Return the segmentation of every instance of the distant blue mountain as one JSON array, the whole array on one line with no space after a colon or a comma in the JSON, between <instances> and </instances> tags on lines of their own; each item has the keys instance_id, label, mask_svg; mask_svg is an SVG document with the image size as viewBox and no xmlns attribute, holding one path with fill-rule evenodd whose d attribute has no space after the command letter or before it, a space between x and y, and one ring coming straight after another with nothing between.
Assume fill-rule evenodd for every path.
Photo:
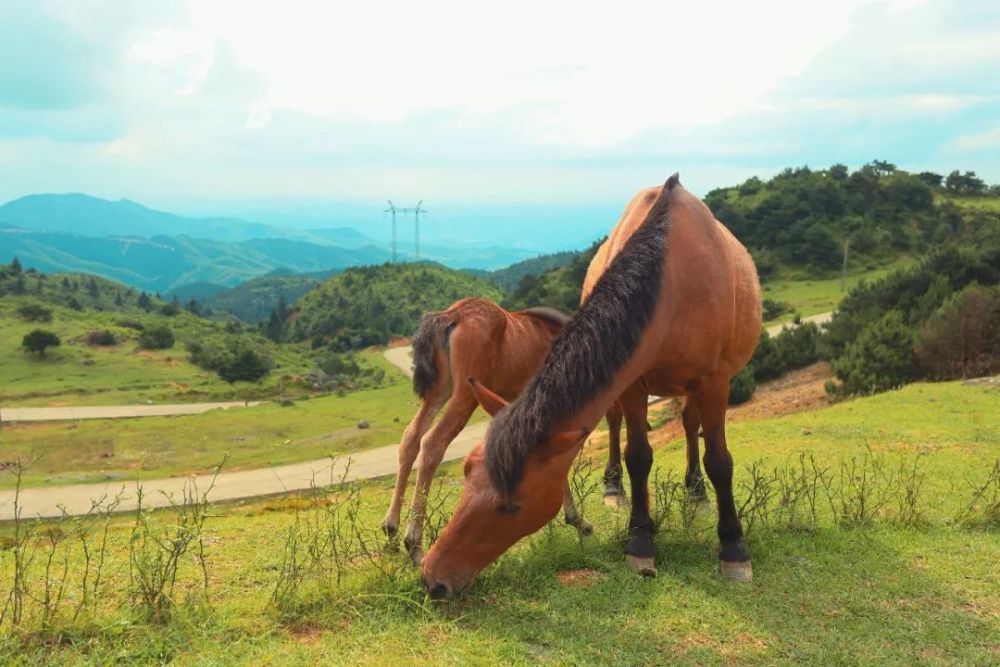
<instances>
[{"instance_id":1,"label":"distant blue mountain","mask_svg":"<svg viewBox=\"0 0 1000 667\"><path fill-rule=\"evenodd\" d=\"M334 228L310 230L290 229L257 223L230 217L191 218L151 209L130 200L111 201L83 194L36 194L19 198L0 206L0 225L42 232L62 232L91 237L126 236L149 238L156 236L180 236L233 242L265 238L289 238L320 244L335 245L346 248L356 248L375 244L373 240L353 228Z\"/></svg>"}]
</instances>

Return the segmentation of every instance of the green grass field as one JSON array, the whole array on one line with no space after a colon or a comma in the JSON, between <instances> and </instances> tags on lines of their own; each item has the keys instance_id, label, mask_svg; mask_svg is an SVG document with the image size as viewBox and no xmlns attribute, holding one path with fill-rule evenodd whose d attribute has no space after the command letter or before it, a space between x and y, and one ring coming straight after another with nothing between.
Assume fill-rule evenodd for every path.
<instances>
[{"instance_id":1,"label":"green grass field","mask_svg":"<svg viewBox=\"0 0 1000 667\"><path fill-rule=\"evenodd\" d=\"M272 402L255 407L212 411L198 415L115 420L18 424L0 429L0 461L28 460L41 456L23 481L26 486L154 478L209 471L228 454L230 469L247 469L315 459L398 442L403 429L417 409L417 400L407 379L386 361L377 349L363 353L366 362L385 371L384 387L298 401L288 408ZM0 488L9 487L14 481L8 476L0 477ZM370 428L361 430L356 427L361 419L369 422Z\"/></svg>"},{"instance_id":2,"label":"green grass field","mask_svg":"<svg viewBox=\"0 0 1000 667\"><path fill-rule=\"evenodd\" d=\"M0 664L316 664L767 664L879 664L898 665L995 664L1000 653L1000 582L996 567L1000 533L985 496L962 512L1000 454L1000 394L996 389L952 383L922 384L781 419L733 424L728 436L736 464L737 500L747 498L751 463L763 471L796 466L802 453L837 477L843 463L867 461L884 471L860 498L875 502L882 488L888 500L864 522L844 523L821 501L816 522L792 519L775 496L769 518L758 516L747 538L754 555L755 582L741 586L720 580L715 567L714 512L699 511L669 518L657 536L659 577L638 579L624 565L621 549L626 516L604 507L594 494L583 505L597 530L584 539L557 523L521 543L484 572L464 598L440 606L427 600L404 556L371 551L342 565L343 580L337 583L329 560L276 606L269 602L280 574L305 559L309 537L333 528L332 515L350 506L347 490L315 498L294 498L210 508L204 531L206 579L191 552L184 556L169 620L147 621L130 589L128 550L141 542L132 537L133 518L112 519L103 593L99 602L72 621L70 610L80 597L75 581L67 586L65 609L40 627L37 602L30 603L21 629L0 629ZM360 485L353 526L373 545L392 482L381 480ZM682 470L683 446L675 440L656 453L660 481ZM446 514L460 486L460 467L444 466L440 490ZM34 541L41 551L29 580L38 598L46 535L61 534L52 525ZM924 482L914 487L891 472L918 459ZM0 600L8 594L13 555L0 550ZM905 491L917 488L918 521L902 521ZM846 498L861 477L857 467L839 487ZM298 555L289 556L288 529L298 525ZM78 548L69 552L69 572L78 571L82 559ZM151 520L157 525L169 523L176 515L160 511Z\"/></svg>"},{"instance_id":3,"label":"green grass field","mask_svg":"<svg viewBox=\"0 0 1000 667\"><path fill-rule=\"evenodd\" d=\"M906 260L900 260L879 268L861 270L849 273L845 282L846 290L841 290L841 278L808 279L797 275L789 275L771 279L762 285L762 298L785 302L791 307L792 311L767 322L771 324L791 321L796 312L803 317L833 311L850 290L863 280L874 281L906 265Z\"/></svg>"},{"instance_id":4,"label":"green grass field","mask_svg":"<svg viewBox=\"0 0 1000 667\"><path fill-rule=\"evenodd\" d=\"M965 197L941 196L941 201L954 204L962 208L977 209L994 212L1000 212L1000 197Z\"/></svg>"},{"instance_id":5,"label":"green grass field","mask_svg":"<svg viewBox=\"0 0 1000 667\"><path fill-rule=\"evenodd\" d=\"M196 317L184 312L172 318L135 312L79 311L57 306L53 307L53 321L48 323L25 322L15 314L21 304L33 302L31 298L7 296L0 299L0 374L4 380L0 390L0 404L12 406L89 405L211 401L276 394L284 375L298 375L314 369L305 347L297 345L275 345L267 341L264 348L275 364L272 372L259 383L227 383L216 375L189 362L185 342L224 335L224 324ZM152 351L139 349L136 343L137 331L118 325L122 320L137 320L148 325L168 323L178 340L172 349ZM61 338L62 346L49 350L43 358L20 349L23 335L36 328L51 330ZM89 331L109 330L126 339L117 345L106 347L89 346L83 339Z\"/></svg>"}]
</instances>

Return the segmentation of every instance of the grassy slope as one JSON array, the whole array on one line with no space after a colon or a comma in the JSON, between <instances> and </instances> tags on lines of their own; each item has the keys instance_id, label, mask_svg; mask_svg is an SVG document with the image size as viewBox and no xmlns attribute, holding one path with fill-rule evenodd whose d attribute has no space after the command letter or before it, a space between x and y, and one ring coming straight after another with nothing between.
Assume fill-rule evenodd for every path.
<instances>
[{"instance_id":1,"label":"grassy slope","mask_svg":"<svg viewBox=\"0 0 1000 667\"><path fill-rule=\"evenodd\" d=\"M878 269L860 271L849 274L846 280L846 291L842 291L840 278L802 279L793 276L773 278L762 285L762 298L785 302L792 308L792 312L770 321L773 323L791 321L795 311L804 317L834 310L846 294L862 280L874 281L905 265L905 260L900 260Z\"/></svg>"},{"instance_id":2,"label":"grassy slope","mask_svg":"<svg viewBox=\"0 0 1000 667\"><path fill-rule=\"evenodd\" d=\"M835 528L827 518L813 532L762 526L749 535L755 559L755 582L748 587L721 581L714 568L714 517L700 514L689 532L678 527L660 532L657 539L660 575L652 580L635 578L622 563L620 536L624 519L593 499L585 509L597 528L593 537L580 541L566 528L546 529L518 546L485 573L464 599L437 609L424 601L416 574L386 555L380 560L394 575L390 580L364 565L338 590L306 591L301 605L283 622L265 608L280 560L283 532L292 520L287 500L219 510L209 524L212 610L186 611L164 628L129 622L130 614L109 601L104 619L51 645L7 646L7 661L72 663L123 660L136 664L175 660L183 664L494 664L899 664L995 664L1000 633L1000 584L995 569L1000 537L994 530L949 525L948 520L969 496L966 479L985 477L985 468L1000 455L1000 397L995 390L953 384L922 385L783 419L733 425L729 439L737 464L737 484L748 479L743 465L760 458L768 466L788 464L801 452L813 454L825 465L863 455L866 447L892 455L921 453L928 479L923 498L929 521L923 528L901 528L884 521L868 528ZM375 530L388 496L388 481L366 484L363 521ZM677 440L658 453L658 466L678 472L684 450ZM580 586L563 586L554 575L577 567L591 570ZM125 521L113 538L117 564L128 536ZM457 489L459 468L448 466L445 488ZM113 586L123 590L127 581L119 573ZM193 582L197 572L189 567L184 581Z\"/></svg>"},{"instance_id":3,"label":"grassy slope","mask_svg":"<svg viewBox=\"0 0 1000 667\"><path fill-rule=\"evenodd\" d=\"M271 402L254 408L225 411L217 410L198 415L120 420L102 420L13 425L0 430L1 460L29 459L43 455L25 479L25 485L91 482L118 479L148 479L210 470L229 452L231 469L246 469L320 458L329 454L355 451L396 442L417 407L409 382L374 349L362 354L365 363L385 370L387 381L383 388L353 392L342 397L329 396L298 402L287 408ZM367 420L372 427L365 430L356 429L358 420ZM0 488L13 484L12 477L0 477Z\"/></svg>"},{"instance_id":4,"label":"grassy slope","mask_svg":"<svg viewBox=\"0 0 1000 667\"><path fill-rule=\"evenodd\" d=\"M124 312L78 311L54 305L54 320L48 323L25 322L14 313L20 304L33 302L32 297L0 297L0 368L0 402L13 406L44 405L84 405L153 402L191 402L222 399L273 392L282 375L302 373L312 369L305 349L292 345L275 345L262 341L275 364L273 371L258 385L247 383L227 384L214 373L187 362L186 341L225 335L223 324L199 318L184 312L173 318L145 314L138 310ZM137 320L146 324L166 324L174 330L177 342L172 350L139 351L136 344L138 332L116 325L117 320ZM49 351L44 359L24 352L20 347L23 335L36 328L48 329L60 335L62 345ZM81 340L89 331L109 329L129 340L112 347L90 347Z\"/></svg>"}]
</instances>

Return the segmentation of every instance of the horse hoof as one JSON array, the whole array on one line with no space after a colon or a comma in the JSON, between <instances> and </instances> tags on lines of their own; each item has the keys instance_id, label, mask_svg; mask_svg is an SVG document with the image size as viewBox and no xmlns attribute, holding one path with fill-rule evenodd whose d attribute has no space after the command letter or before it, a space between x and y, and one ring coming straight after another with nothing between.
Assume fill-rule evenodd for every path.
<instances>
[{"instance_id":1,"label":"horse hoof","mask_svg":"<svg viewBox=\"0 0 1000 667\"><path fill-rule=\"evenodd\" d=\"M644 577L656 577L656 572L655 561L653 557L638 557L626 554L626 562L633 571Z\"/></svg>"},{"instance_id":2,"label":"horse hoof","mask_svg":"<svg viewBox=\"0 0 1000 667\"><path fill-rule=\"evenodd\" d=\"M732 562L720 560L720 571L723 577L729 580L742 583L751 583L753 577L751 560Z\"/></svg>"},{"instance_id":3,"label":"horse hoof","mask_svg":"<svg viewBox=\"0 0 1000 667\"><path fill-rule=\"evenodd\" d=\"M414 567L419 568L421 567L423 556L423 549L418 547L413 549L409 550L409 556Z\"/></svg>"},{"instance_id":4,"label":"horse hoof","mask_svg":"<svg viewBox=\"0 0 1000 667\"><path fill-rule=\"evenodd\" d=\"M588 522L584 520L580 519L577 523L573 524L577 530L580 535L584 536L588 536L592 535L593 531L593 525Z\"/></svg>"},{"instance_id":5,"label":"horse hoof","mask_svg":"<svg viewBox=\"0 0 1000 667\"><path fill-rule=\"evenodd\" d=\"M603 499L604 504L608 507L617 510L622 508L625 505L624 498L621 494L605 494Z\"/></svg>"},{"instance_id":6,"label":"horse hoof","mask_svg":"<svg viewBox=\"0 0 1000 667\"><path fill-rule=\"evenodd\" d=\"M398 527L385 522L381 523L381 528L383 532L390 541L395 541L397 537L398 533Z\"/></svg>"}]
</instances>

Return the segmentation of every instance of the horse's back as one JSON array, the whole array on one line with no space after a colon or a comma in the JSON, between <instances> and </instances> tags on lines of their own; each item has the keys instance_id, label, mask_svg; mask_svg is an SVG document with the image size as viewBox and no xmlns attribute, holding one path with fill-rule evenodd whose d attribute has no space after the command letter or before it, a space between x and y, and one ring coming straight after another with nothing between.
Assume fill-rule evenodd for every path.
<instances>
[{"instance_id":1,"label":"horse's back","mask_svg":"<svg viewBox=\"0 0 1000 667\"><path fill-rule=\"evenodd\" d=\"M588 269L583 298L587 296L632 236L645 221L660 196L670 196L665 242L666 248L658 321L654 325L661 340L660 363L668 365L683 362L685 369L679 374L698 373L724 365L726 372L734 373L746 363L755 347L760 327L760 294L756 271L749 253L722 223L718 221L704 203L677 183L664 195L662 187L646 188L635 195Z\"/></svg>"}]
</instances>

